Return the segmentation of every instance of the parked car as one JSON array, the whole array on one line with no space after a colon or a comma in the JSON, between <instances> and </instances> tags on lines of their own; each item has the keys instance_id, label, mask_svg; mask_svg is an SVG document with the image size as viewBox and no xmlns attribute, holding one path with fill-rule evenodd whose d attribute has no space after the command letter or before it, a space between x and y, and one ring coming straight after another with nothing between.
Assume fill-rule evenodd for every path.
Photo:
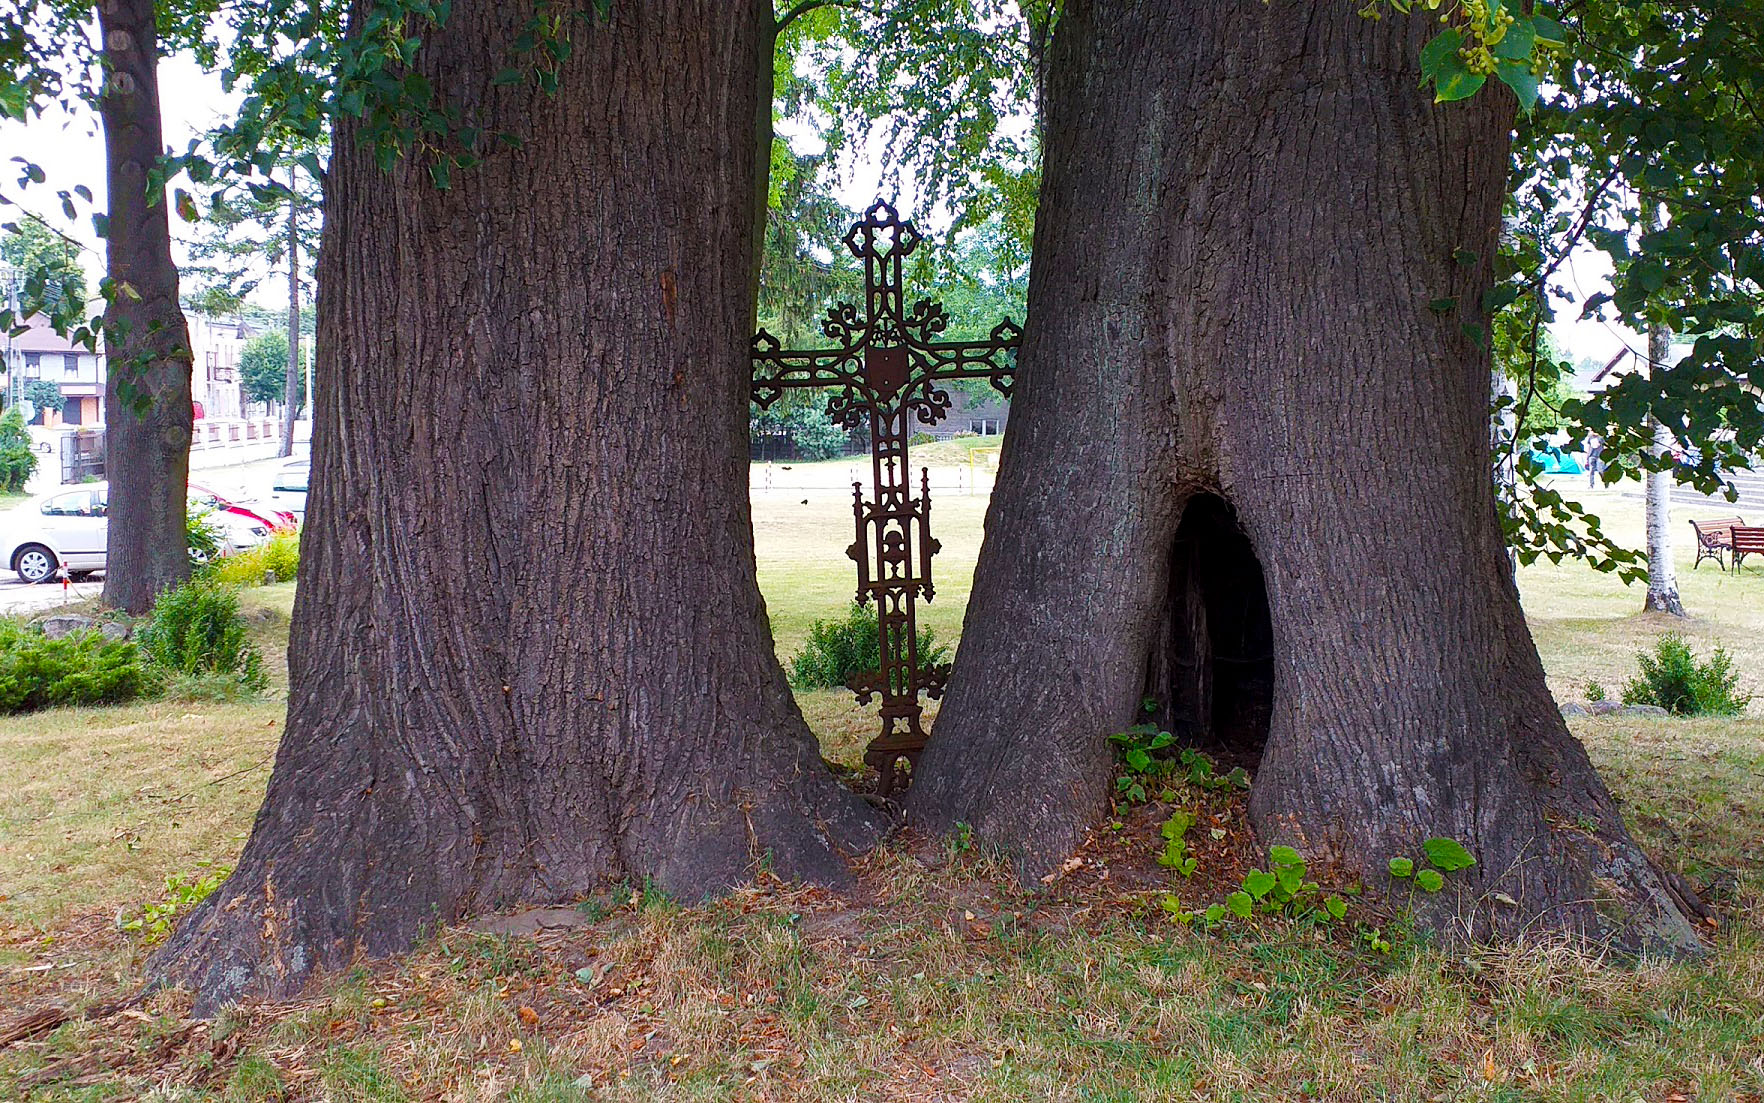
<instances>
[{"instance_id":1,"label":"parked car","mask_svg":"<svg viewBox=\"0 0 1764 1103\"><path fill-rule=\"evenodd\" d=\"M295 459L288 462L278 471L272 486L271 504L303 523L310 476L310 459Z\"/></svg>"},{"instance_id":2,"label":"parked car","mask_svg":"<svg viewBox=\"0 0 1764 1103\"><path fill-rule=\"evenodd\" d=\"M217 489L211 486L192 482L189 486L192 502L200 500L209 510L235 514L262 525L274 532L293 532L298 524L298 519L293 512L274 508L273 503L263 503L239 493Z\"/></svg>"},{"instance_id":3,"label":"parked car","mask_svg":"<svg viewBox=\"0 0 1764 1103\"><path fill-rule=\"evenodd\" d=\"M27 583L52 582L63 569L75 580L105 569L108 527L107 512L108 485L101 482L73 488L66 488L0 514L0 561ZM248 518L234 512L213 512L209 519L220 531L222 556L244 551L268 540L271 529L260 520ZM206 496L192 488L189 499L191 506L207 508Z\"/></svg>"}]
</instances>

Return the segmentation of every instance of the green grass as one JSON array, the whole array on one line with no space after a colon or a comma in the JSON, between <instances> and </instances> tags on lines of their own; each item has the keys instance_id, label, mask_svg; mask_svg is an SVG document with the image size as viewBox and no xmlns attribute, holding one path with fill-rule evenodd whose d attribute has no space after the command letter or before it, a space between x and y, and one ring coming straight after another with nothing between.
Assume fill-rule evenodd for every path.
<instances>
[{"instance_id":1,"label":"green grass","mask_svg":"<svg viewBox=\"0 0 1764 1103\"><path fill-rule=\"evenodd\" d=\"M0 1100L136 1098L157 1084L179 1099L955 1099L1724 1100L1764 1099L1764 707L1734 719L1684 720L1613 716L1574 720L1646 848L1712 892L1725 917L1707 963L1620 965L1560 946L1510 951L1436 950L1401 939L1390 957L1357 948L1348 937L1270 920L1208 936L1170 925L1157 910L1156 813L1149 809L1087 847L1085 866L1030 895L984 854L899 840L860 862L858 891L847 896L762 882L711 904L687 908L641 893L594 907L590 926L540 941L445 930L409 955L357 969L290 1006L246 1005L202 1032L190 1032L177 994L157 995L141 1017L70 1023L39 1043L0 1052ZM282 713L281 702L157 704L0 720L0 768L13 783L0 799L0 1007L97 997L139 981L145 951L113 931L114 914L155 898L164 875L233 860L260 797ZM1680 573L1690 624L1639 614L1642 592L1575 565L1523 569L1520 588L1554 689L1577 699L1589 677L1615 688L1633 668L1633 654L1673 627L1702 652L1718 641L1732 651L1748 692L1764 692L1764 572L1688 571ZM839 616L851 598L849 499L835 493L766 496L755 513L760 570L781 658L787 659L815 617ZM982 498L938 497L939 597L923 619L954 640L979 539ZM841 691L800 695L805 713L834 758L853 761L874 721ZM275 667L292 587L246 591L247 602L279 610L258 630ZM1609 526L1639 541L1640 500L1602 497ZM1237 838L1242 802L1217 798L1220 825ZM1225 858L1208 849L1197 881Z\"/></svg>"}]
</instances>

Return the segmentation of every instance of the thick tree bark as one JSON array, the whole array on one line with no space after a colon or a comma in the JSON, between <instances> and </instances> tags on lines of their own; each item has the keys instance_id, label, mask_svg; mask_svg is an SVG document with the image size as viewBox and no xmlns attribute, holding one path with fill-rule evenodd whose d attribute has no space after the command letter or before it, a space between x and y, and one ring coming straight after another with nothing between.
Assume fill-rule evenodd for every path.
<instances>
[{"instance_id":1,"label":"thick tree bark","mask_svg":"<svg viewBox=\"0 0 1764 1103\"><path fill-rule=\"evenodd\" d=\"M105 139L108 195L107 267L116 288L106 308L106 465L109 489L105 603L137 615L147 611L160 591L189 579L186 527L188 466L193 423L190 339L178 299L178 274L171 257L168 215L163 186L149 187L149 176L163 150L157 74L157 44L152 0L104 0L99 11L106 74L100 109Z\"/></svg>"},{"instance_id":2,"label":"thick tree bark","mask_svg":"<svg viewBox=\"0 0 1764 1103\"><path fill-rule=\"evenodd\" d=\"M849 875L842 857L877 838L878 817L827 772L775 658L755 575L746 475L746 421L758 42L769 14L758 0L659 0L614 4L610 20L577 20L557 95L494 82L531 14L524 6L469 0L424 41L415 66L485 133L517 132L524 144L436 188L420 162L380 172L349 119L335 133L320 261L314 478L290 649L290 716L265 803L235 874L175 935L157 965L163 975L193 983L205 1008L248 991L289 993L315 968L405 948L424 926L491 909L566 901L622 878L697 898L745 880L761 861L784 876L838 882Z\"/></svg>"},{"instance_id":3,"label":"thick tree bark","mask_svg":"<svg viewBox=\"0 0 1764 1103\"><path fill-rule=\"evenodd\" d=\"M1679 592L1674 561L1670 513L1671 491L1675 480L1671 470L1647 472L1645 486L1646 538L1648 562L1648 588L1644 606L1646 611L1662 612L1681 617L1686 615ZM1665 367L1671 346L1670 331L1659 322L1649 328L1649 372ZM1670 431L1650 413L1647 422L1652 434L1653 453L1657 458L1670 454L1674 439Z\"/></svg>"},{"instance_id":4,"label":"thick tree bark","mask_svg":"<svg viewBox=\"0 0 1764 1103\"><path fill-rule=\"evenodd\" d=\"M1423 910L1426 922L1479 936L1561 929L1678 951L1696 947L1695 935L1553 704L1507 568L1489 474L1487 350L1473 332L1494 256L1514 100L1502 89L1440 107L1419 87L1418 51L1437 25L1423 18L1370 21L1334 0L1070 0L1060 20L1049 90L1045 173L1013 416L952 684L908 801L909 821L937 831L959 821L1018 854L1032 877L1064 858L1106 810L1112 755L1104 737L1133 723L1151 671L1181 669L1193 586L1237 586L1195 622L1256 615L1256 583L1265 586L1272 686L1212 675L1207 717L1254 717L1255 693L1272 693L1250 816L1265 841L1295 843L1317 863L1392 889L1385 865L1435 834L1459 839L1481 862ZM1185 512L1205 521L1181 538L1251 548L1260 567L1171 580ZM1228 712L1216 698L1222 688L1244 697Z\"/></svg>"},{"instance_id":5,"label":"thick tree bark","mask_svg":"<svg viewBox=\"0 0 1764 1103\"><path fill-rule=\"evenodd\" d=\"M300 350L301 303L299 277L299 227L298 168L291 167L289 174L290 195L287 228L288 288L289 298L287 328L288 354L285 377L283 419L278 457L287 457L292 455L296 423L301 405Z\"/></svg>"}]
</instances>

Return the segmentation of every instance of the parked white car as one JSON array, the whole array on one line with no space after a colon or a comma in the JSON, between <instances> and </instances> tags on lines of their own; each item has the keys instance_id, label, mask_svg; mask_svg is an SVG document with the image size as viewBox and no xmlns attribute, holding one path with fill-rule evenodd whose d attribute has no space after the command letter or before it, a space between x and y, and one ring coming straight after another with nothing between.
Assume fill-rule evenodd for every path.
<instances>
[{"instance_id":1,"label":"parked white car","mask_svg":"<svg viewBox=\"0 0 1764 1103\"><path fill-rule=\"evenodd\" d=\"M308 493L310 472L310 459L301 458L287 461L277 473L268 499L273 508L293 515L298 523L303 523Z\"/></svg>"},{"instance_id":2,"label":"parked white car","mask_svg":"<svg viewBox=\"0 0 1764 1103\"><path fill-rule=\"evenodd\" d=\"M108 484L95 483L53 492L0 515L0 561L27 583L50 582L64 569L75 579L106 568ZM268 541L271 530L260 521L217 510L206 519L221 532L221 555L234 554ZM205 506L203 492L191 491L190 499L192 506Z\"/></svg>"}]
</instances>

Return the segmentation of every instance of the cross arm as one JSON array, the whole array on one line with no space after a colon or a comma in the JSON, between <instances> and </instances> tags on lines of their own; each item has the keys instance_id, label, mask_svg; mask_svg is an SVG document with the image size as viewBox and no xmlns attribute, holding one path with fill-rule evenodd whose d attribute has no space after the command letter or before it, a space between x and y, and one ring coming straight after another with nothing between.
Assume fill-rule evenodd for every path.
<instances>
[{"instance_id":1,"label":"cross arm","mask_svg":"<svg viewBox=\"0 0 1764 1103\"><path fill-rule=\"evenodd\" d=\"M1007 318L994 328L988 339L979 341L937 341L915 342L924 364L923 377L930 382L959 379L984 379L1007 398L1011 393L1022 330Z\"/></svg>"},{"instance_id":2,"label":"cross arm","mask_svg":"<svg viewBox=\"0 0 1764 1103\"><path fill-rule=\"evenodd\" d=\"M763 408L767 407L787 389L834 388L860 388L863 383L861 375L861 349L831 348L787 351L774 336L761 328L752 341L753 371L751 385L752 399Z\"/></svg>"}]
</instances>

